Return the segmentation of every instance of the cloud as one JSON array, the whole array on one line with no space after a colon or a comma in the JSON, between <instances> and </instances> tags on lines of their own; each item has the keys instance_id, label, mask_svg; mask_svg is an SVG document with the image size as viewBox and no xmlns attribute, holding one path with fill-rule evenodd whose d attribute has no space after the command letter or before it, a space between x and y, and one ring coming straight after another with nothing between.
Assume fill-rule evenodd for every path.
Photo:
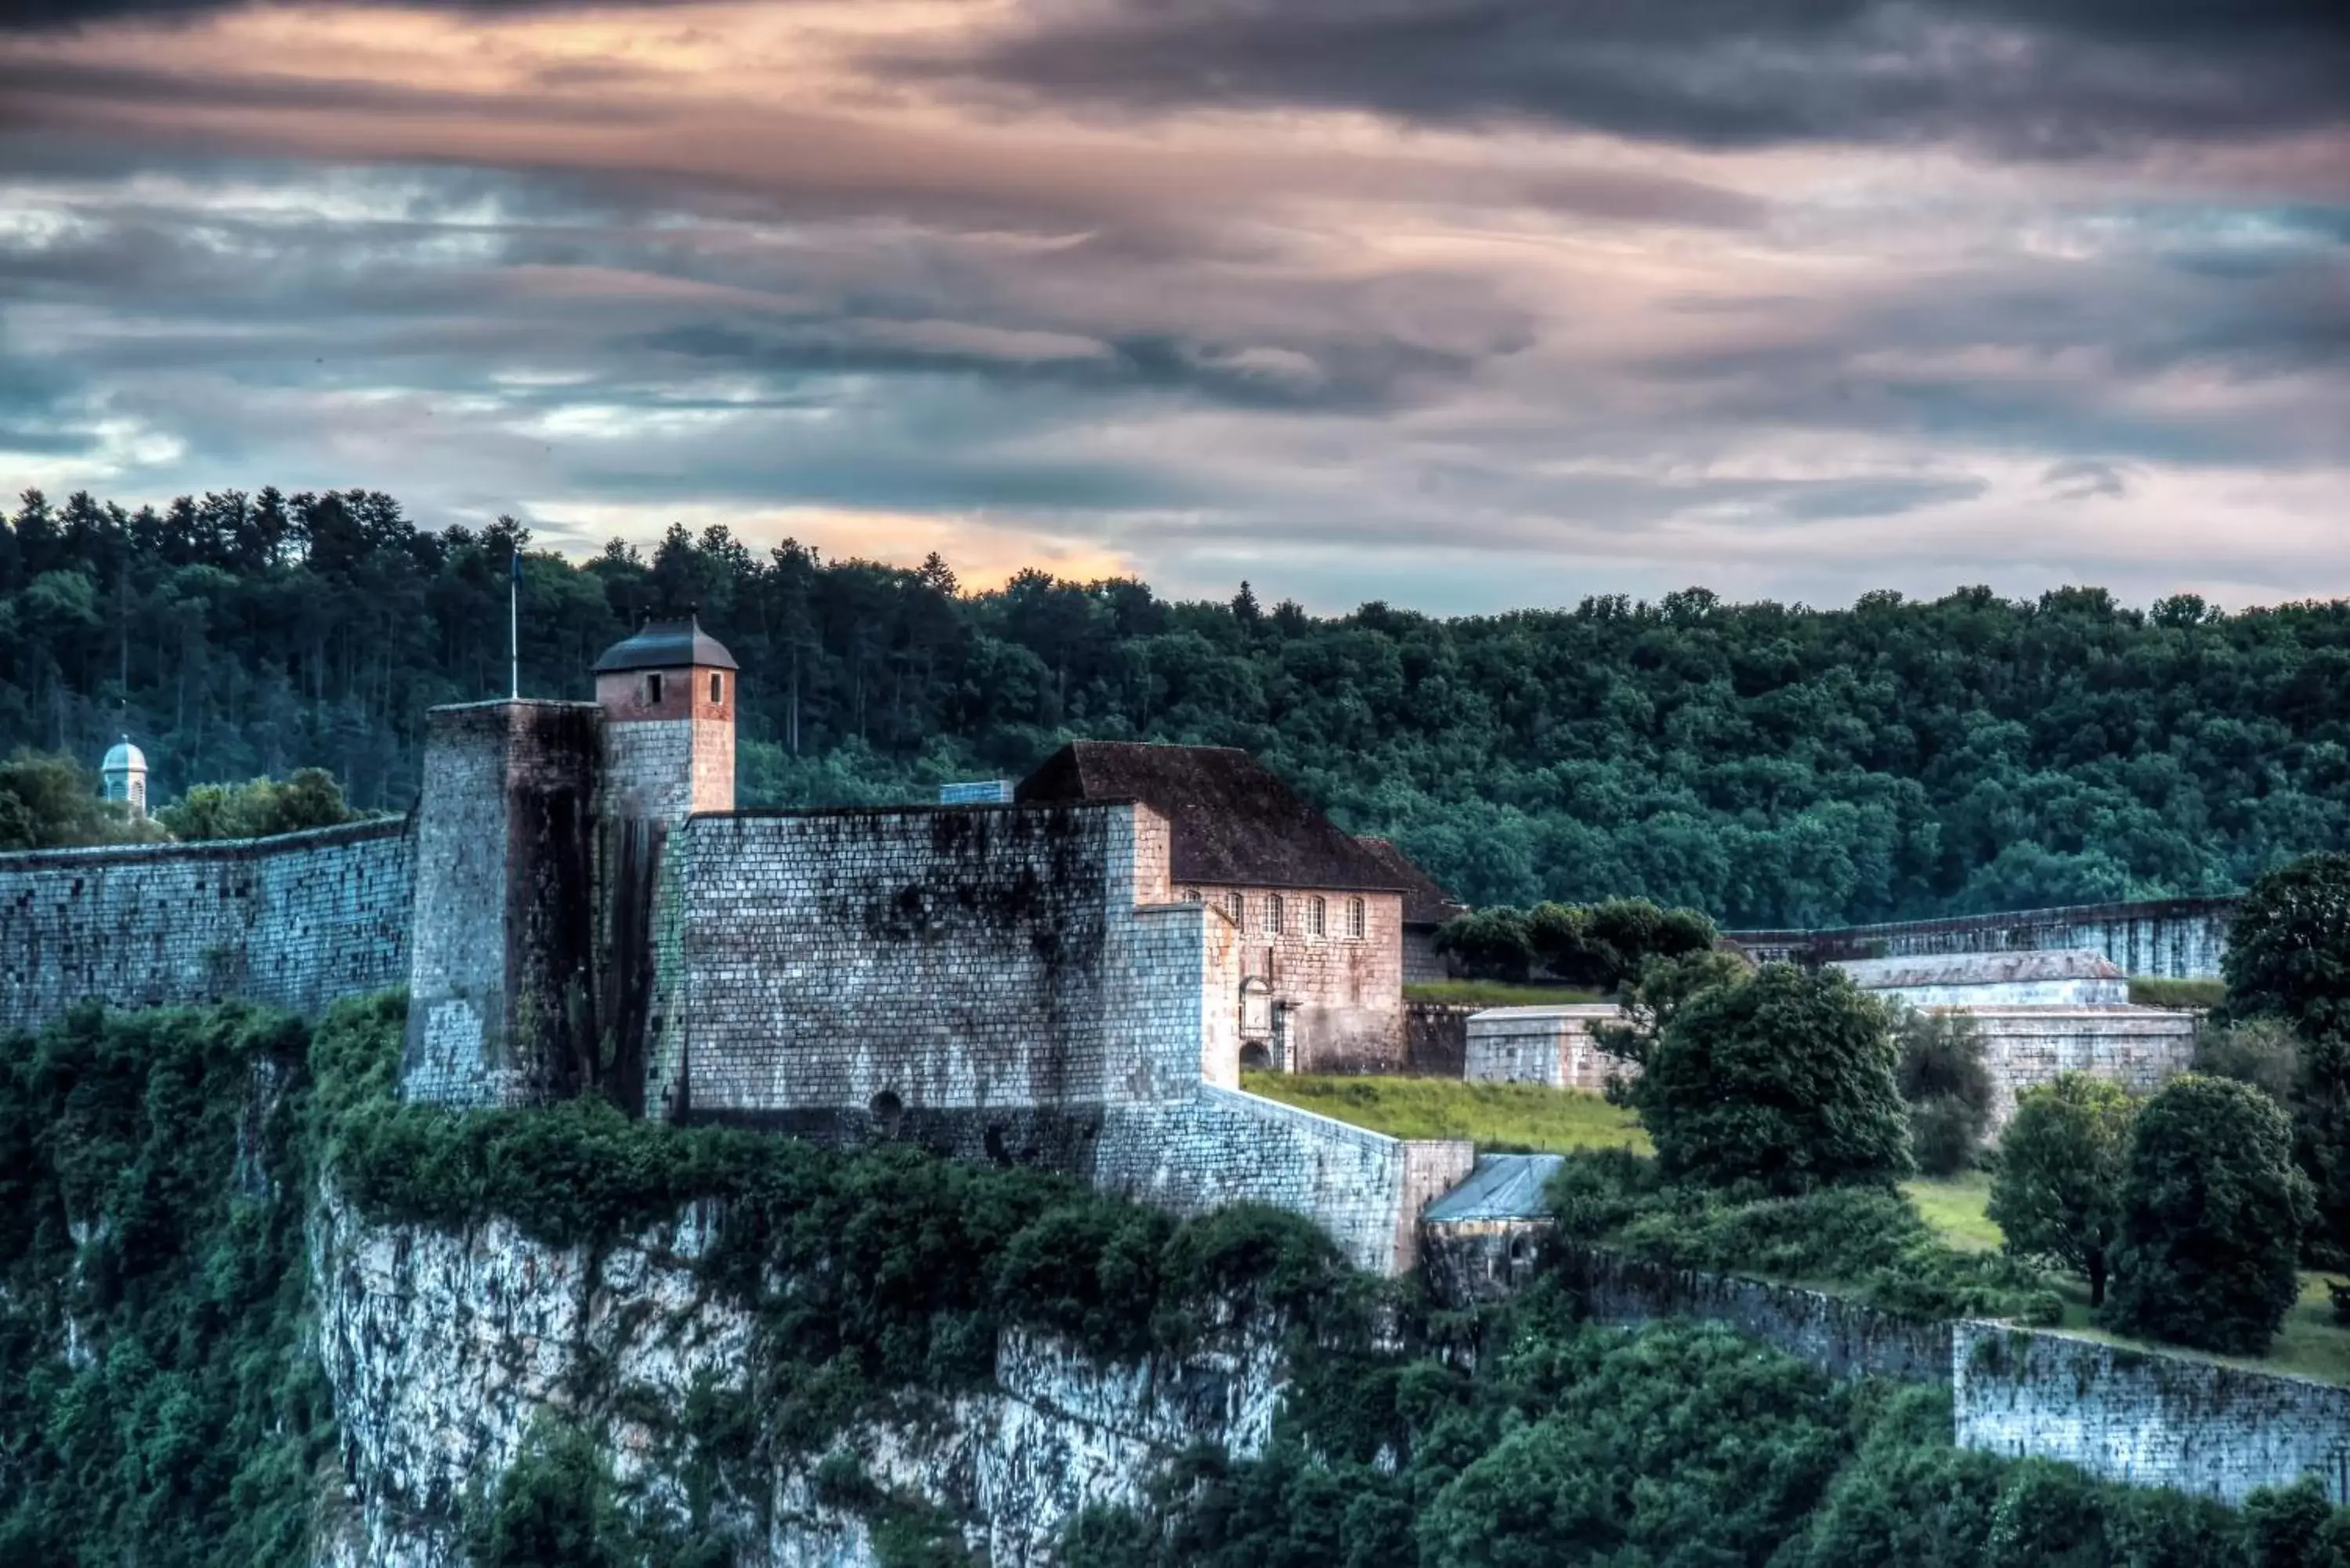
<instances>
[{"instance_id":1,"label":"cloud","mask_svg":"<svg viewBox=\"0 0 2350 1568\"><path fill-rule=\"evenodd\" d=\"M1829 141L1910 143L1954 139L2012 156L2069 156L2163 140L2272 136L2350 119L2350 21L2324 0L2258 0L2220 8L2176 0L2135 5L2116 0L1598 0L1569 6L1544 0L1033 0L998 31L889 54L893 67L1050 96L1134 107L1217 105L1344 108L1445 124L1518 119L1579 127L1633 139L1720 148Z\"/></svg>"}]
</instances>

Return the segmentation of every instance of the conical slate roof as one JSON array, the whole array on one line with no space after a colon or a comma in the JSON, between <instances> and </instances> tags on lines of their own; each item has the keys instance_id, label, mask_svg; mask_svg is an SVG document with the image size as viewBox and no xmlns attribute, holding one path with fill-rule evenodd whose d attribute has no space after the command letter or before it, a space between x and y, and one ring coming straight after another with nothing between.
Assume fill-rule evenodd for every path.
<instances>
[{"instance_id":1,"label":"conical slate roof","mask_svg":"<svg viewBox=\"0 0 2350 1568\"><path fill-rule=\"evenodd\" d=\"M691 614L684 620L648 620L637 633L608 649L597 660L593 668L596 673L677 669L693 666L734 670L740 668L727 648L698 626L698 618Z\"/></svg>"}]
</instances>

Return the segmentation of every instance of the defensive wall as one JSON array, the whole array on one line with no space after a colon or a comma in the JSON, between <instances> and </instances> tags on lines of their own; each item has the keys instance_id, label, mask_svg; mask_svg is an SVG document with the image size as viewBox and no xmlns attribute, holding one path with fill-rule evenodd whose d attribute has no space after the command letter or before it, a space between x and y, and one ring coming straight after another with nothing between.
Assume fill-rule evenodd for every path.
<instances>
[{"instance_id":1,"label":"defensive wall","mask_svg":"<svg viewBox=\"0 0 2350 1568\"><path fill-rule=\"evenodd\" d=\"M2044 909L1819 929L1755 929L1723 933L1761 961L1784 960L1807 963L1958 953L2084 949L2098 950L2129 974L2179 979L2217 979L2238 899L2230 897L2062 907Z\"/></svg>"},{"instance_id":2,"label":"defensive wall","mask_svg":"<svg viewBox=\"0 0 2350 1568\"><path fill-rule=\"evenodd\" d=\"M1955 1443L1970 1449L2070 1462L2105 1479L2241 1501L2252 1490L2315 1475L2336 1504L2350 1505L2350 1387L2071 1334L1984 1322L1918 1320L1818 1291L1709 1271L1678 1268L1558 1236L1544 1189L1561 1156L1483 1156L1467 1179L1425 1210L1420 1255L1435 1299L1455 1308L1503 1299L1551 1271L1597 1322L1626 1324L1677 1320L1720 1323L1839 1378L1872 1376L1950 1388Z\"/></svg>"},{"instance_id":3,"label":"defensive wall","mask_svg":"<svg viewBox=\"0 0 2350 1568\"><path fill-rule=\"evenodd\" d=\"M1238 1092L1243 933L1219 907L1170 898L1167 822L1135 803L739 812L688 817L667 833L651 885L648 1112L679 1120L772 1128L837 1146L903 1139L962 1158L1046 1166L1180 1213L1256 1200L1314 1218L1357 1267L1393 1274L1416 1261L1419 1210L1470 1168L1469 1144L1398 1140Z\"/></svg>"},{"instance_id":4,"label":"defensive wall","mask_svg":"<svg viewBox=\"0 0 2350 1568\"><path fill-rule=\"evenodd\" d=\"M0 1032L38 1029L86 998L125 1008L203 1004L239 997L313 1015L339 997L403 983L410 970L408 913L414 877L414 840L407 820L384 819L258 839L53 850L0 855Z\"/></svg>"}]
</instances>

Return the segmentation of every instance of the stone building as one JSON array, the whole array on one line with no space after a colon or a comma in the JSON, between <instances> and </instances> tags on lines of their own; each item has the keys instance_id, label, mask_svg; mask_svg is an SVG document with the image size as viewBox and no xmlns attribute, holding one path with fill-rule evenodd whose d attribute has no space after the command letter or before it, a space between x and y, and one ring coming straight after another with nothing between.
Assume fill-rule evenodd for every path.
<instances>
[{"instance_id":1,"label":"stone building","mask_svg":"<svg viewBox=\"0 0 2350 1568\"><path fill-rule=\"evenodd\" d=\"M1019 784L1014 799L1028 805L1136 801L1159 815L1172 830L1169 872L1177 898L1201 904L1228 922L1237 938L1242 976L1241 1037L1243 1062L1298 1072L1395 1070L1404 1050L1403 968L1408 899L1426 895L1408 887L1399 855L1374 850L1339 829L1244 752L1230 748L1080 741L1064 747Z\"/></svg>"},{"instance_id":2,"label":"stone building","mask_svg":"<svg viewBox=\"0 0 2350 1568\"><path fill-rule=\"evenodd\" d=\"M1387 872L1404 891L1402 980L1408 985L1450 979L1451 968L1436 950L1436 934L1445 923L1469 911L1469 907L1409 859L1390 840L1373 836L1358 836L1357 842L1378 860Z\"/></svg>"}]
</instances>

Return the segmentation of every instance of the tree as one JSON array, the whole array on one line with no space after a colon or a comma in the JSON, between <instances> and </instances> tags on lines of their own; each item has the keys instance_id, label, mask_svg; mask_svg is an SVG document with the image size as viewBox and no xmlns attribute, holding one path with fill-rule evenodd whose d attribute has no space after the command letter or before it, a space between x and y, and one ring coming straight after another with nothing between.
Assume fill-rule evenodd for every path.
<instances>
[{"instance_id":1,"label":"tree","mask_svg":"<svg viewBox=\"0 0 2350 1568\"><path fill-rule=\"evenodd\" d=\"M345 823L359 815L348 807L334 776L320 768L303 768L283 783L261 777L240 784L209 784L194 786L180 800L158 810L157 821L181 840L234 839L264 836Z\"/></svg>"},{"instance_id":2,"label":"tree","mask_svg":"<svg viewBox=\"0 0 2350 1568\"><path fill-rule=\"evenodd\" d=\"M2305 857L2263 874L2251 885L2234 916L2222 964L2229 1013L2237 1020L2269 1014L2285 1019L2307 1040L2350 1033L2350 854L2318 854Z\"/></svg>"},{"instance_id":3,"label":"tree","mask_svg":"<svg viewBox=\"0 0 2350 1568\"><path fill-rule=\"evenodd\" d=\"M0 765L0 850L63 847L141 841L156 835L130 817L121 804L103 801L98 777L71 757L21 750Z\"/></svg>"},{"instance_id":4,"label":"tree","mask_svg":"<svg viewBox=\"0 0 2350 1568\"><path fill-rule=\"evenodd\" d=\"M1598 1025L1594 1033L1604 1050L1624 1060L1643 1067L1664 1028L1690 998L1714 987L1744 983L1755 973L1755 966L1739 952L1711 950L1674 958L1651 958L1644 966L1638 980L1618 994L1623 1022ZM1633 1094L1628 1084L1620 1089L1611 1085L1610 1094L1628 1101Z\"/></svg>"},{"instance_id":5,"label":"tree","mask_svg":"<svg viewBox=\"0 0 2350 1568\"><path fill-rule=\"evenodd\" d=\"M2312 1207L2307 1181L2293 1165L2291 1127L2282 1110L2257 1089L2227 1080L2189 1074L2166 1085L2137 1115L2120 1183L2118 1236L2106 1322L2120 1331L2227 1354L2262 1355L2300 1293L2296 1265L2300 1238Z\"/></svg>"},{"instance_id":6,"label":"tree","mask_svg":"<svg viewBox=\"0 0 2350 1568\"><path fill-rule=\"evenodd\" d=\"M1534 957L1526 919L1515 909L1499 908L1457 917L1439 929L1433 942L1437 952L1454 961L1469 977L1522 982L1528 978Z\"/></svg>"},{"instance_id":7,"label":"tree","mask_svg":"<svg viewBox=\"0 0 2350 1568\"><path fill-rule=\"evenodd\" d=\"M2049 1259L2087 1277L2094 1306L2104 1303L2119 1220L2118 1189L2137 1102L2117 1085L2083 1074L2067 1073L2020 1094L2015 1114L2002 1135L1986 1212L2003 1232L2005 1250L2020 1257Z\"/></svg>"},{"instance_id":8,"label":"tree","mask_svg":"<svg viewBox=\"0 0 2350 1568\"><path fill-rule=\"evenodd\" d=\"M2298 1163L2315 1186L2322 1231L2314 1244L2324 1262L2337 1262L2350 1249L2350 855L2310 855L2263 874L2251 884L2234 918L2223 962L2229 1033L2198 1050L2230 1076L2247 1077L2259 1066L2275 1092L2273 1081L2285 1072L2275 1038L2246 1033L2282 1025L2296 1036L2285 1099L2293 1117Z\"/></svg>"},{"instance_id":9,"label":"tree","mask_svg":"<svg viewBox=\"0 0 2350 1568\"><path fill-rule=\"evenodd\" d=\"M2290 1108L2300 1091L2303 1043L2288 1023L2279 1017L2264 1016L2234 1023L2209 1019L2197 1033L2192 1070L2251 1085Z\"/></svg>"},{"instance_id":10,"label":"tree","mask_svg":"<svg viewBox=\"0 0 2350 1568\"><path fill-rule=\"evenodd\" d=\"M1780 1194L1845 1183L1889 1183L1910 1170L1906 1111L1895 1078L1897 1061L1886 1010L1837 970L1809 971L1773 962L1744 985L1713 986L1682 1002L1651 1050L1643 1075L1631 1092L1667 1175L1720 1185L1751 1179Z\"/></svg>"},{"instance_id":11,"label":"tree","mask_svg":"<svg viewBox=\"0 0 2350 1568\"><path fill-rule=\"evenodd\" d=\"M1912 1151L1919 1168L1929 1176L1945 1177L1956 1174L1970 1164L1991 1121L1994 1086L1983 1058L1981 1036L1967 1014L1952 1012L1931 1012L1904 1007L1896 1013L1895 1033L1899 1057L1896 1078L1908 1110Z\"/></svg>"}]
</instances>

